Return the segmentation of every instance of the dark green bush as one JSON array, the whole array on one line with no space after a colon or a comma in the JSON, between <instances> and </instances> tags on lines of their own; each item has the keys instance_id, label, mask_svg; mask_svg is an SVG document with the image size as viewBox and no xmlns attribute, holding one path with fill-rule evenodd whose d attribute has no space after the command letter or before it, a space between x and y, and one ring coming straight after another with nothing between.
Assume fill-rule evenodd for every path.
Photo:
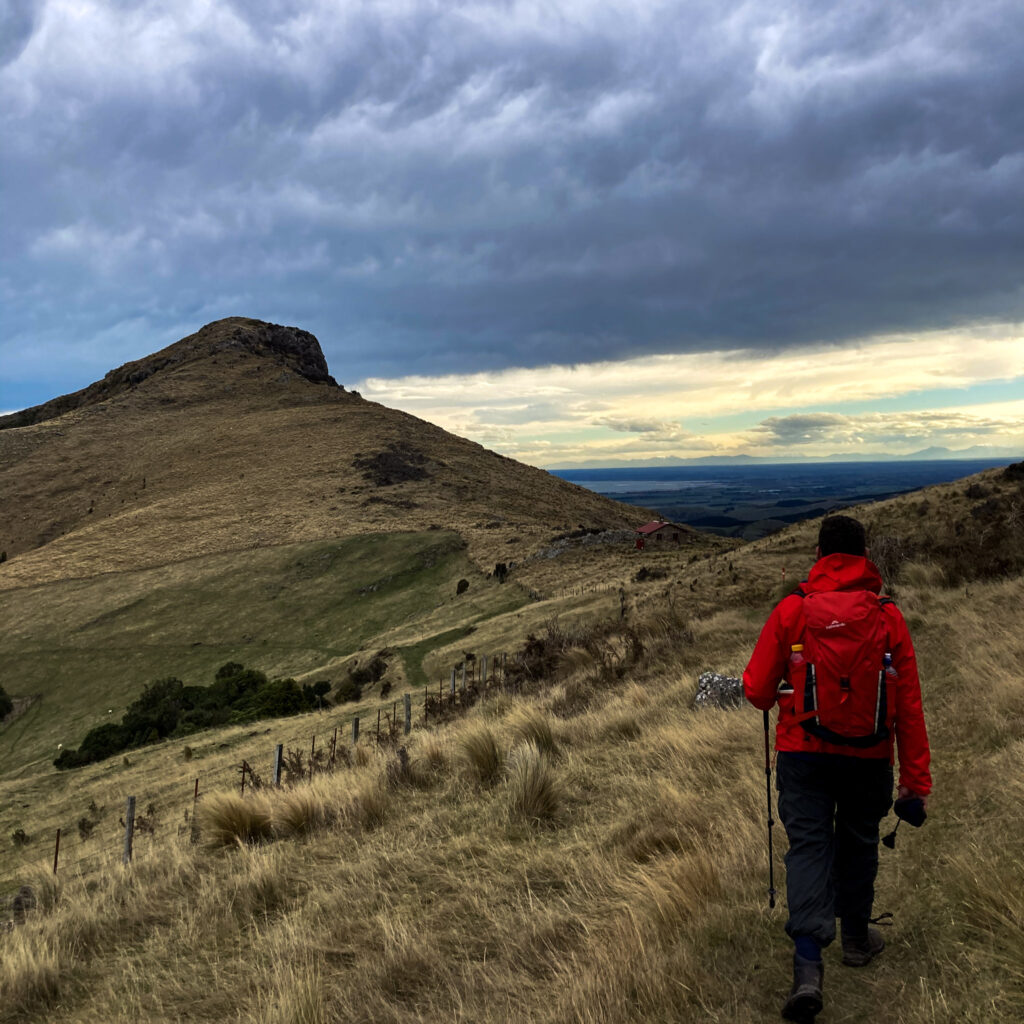
<instances>
[{"instance_id":1,"label":"dark green bush","mask_svg":"<svg viewBox=\"0 0 1024 1024\"><path fill-rule=\"evenodd\" d=\"M308 706L313 707L329 707L331 703L326 695L331 687L331 682L324 680L311 684L303 684L302 688L303 694Z\"/></svg>"},{"instance_id":2,"label":"dark green bush","mask_svg":"<svg viewBox=\"0 0 1024 1024\"><path fill-rule=\"evenodd\" d=\"M389 652L385 649L377 653L366 665L361 667L357 665L349 669L348 673L350 680L360 688L379 681L387 671L387 656Z\"/></svg>"},{"instance_id":3,"label":"dark green bush","mask_svg":"<svg viewBox=\"0 0 1024 1024\"><path fill-rule=\"evenodd\" d=\"M350 675L347 679L341 681L337 686L335 692L335 697L338 704L342 703L358 701L361 697L361 688Z\"/></svg>"},{"instance_id":4,"label":"dark green bush","mask_svg":"<svg viewBox=\"0 0 1024 1024\"><path fill-rule=\"evenodd\" d=\"M58 769L71 768L101 760L124 750L151 744L170 737L186 736L202 729L266 718L288 716L321 707L330 683L321 682L300 687L293 678L268 680L263 672L232 662L220 667L210 687L186 686L178 678L170 677L152 682L127 709L120 723L106 723L91 730L77 750L64 749L54 762Z\"/></svg>"},{"instance_id":5,"label":"dark green bush","mask_svg":"<svg viewBox=\"0 0 1024 1024\"><path fill-rule=\"evenodd\" d=\"M13 709L13 702L1 685L0 687L0 720L6 717Z\"/></svg>"}]
</instances>

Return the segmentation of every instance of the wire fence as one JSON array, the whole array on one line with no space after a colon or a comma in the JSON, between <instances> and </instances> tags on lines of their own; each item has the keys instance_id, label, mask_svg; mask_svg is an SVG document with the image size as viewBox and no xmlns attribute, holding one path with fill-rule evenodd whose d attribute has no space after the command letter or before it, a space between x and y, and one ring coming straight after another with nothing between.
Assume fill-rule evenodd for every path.
<instances>
[{"instance_id":1,"label":"wire fence","mask_svg":"<svg viewBox=\"0 0 1024 1024\"><path fill-rule=\"evenodd\" d=\"M289 785L350 763L354 747L397 748L414 727L446 722L497 694L518 694L533 680L521 654L467 654L434 687L428 684L420 694L410 690L387 703L346 713L338 707L322 715L327 721L310 735L309 749L268 742L267 763L254 765L246 759L212 766L192 777L179 802L167 799L165 786L157 797L132 793L113 809L92 802L77 823L34 827L29 835L19 827L9 838L22 857L14 872L36 869L63 876L84 876L130 864L135 857L156 849L155 841L166 842L169 835L189 844L198 840L195 811L204 793L236 786L241 794L267 786ZM17 902L20 884L9 877L0 889L0 914Z\"/></svg>"}]
</instances>

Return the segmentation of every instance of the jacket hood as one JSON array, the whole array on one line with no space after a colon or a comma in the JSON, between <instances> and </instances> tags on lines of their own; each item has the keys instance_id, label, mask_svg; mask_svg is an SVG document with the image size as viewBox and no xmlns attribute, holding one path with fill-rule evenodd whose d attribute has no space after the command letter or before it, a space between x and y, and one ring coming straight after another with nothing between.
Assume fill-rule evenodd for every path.
<instances>
[{"instance_id":1,"label":"jacket hood","mask_svg":"<svg viewBox=\"0 0 1024 1024\"><path fill-rule=\"evenodd\" d=\"M882 588L882 579L876 566L867 557L836 553L822 557L813 565L803 589L807 592L817 592L841 590L867 590L879 594Z\"/></svg>"}]
</instances>

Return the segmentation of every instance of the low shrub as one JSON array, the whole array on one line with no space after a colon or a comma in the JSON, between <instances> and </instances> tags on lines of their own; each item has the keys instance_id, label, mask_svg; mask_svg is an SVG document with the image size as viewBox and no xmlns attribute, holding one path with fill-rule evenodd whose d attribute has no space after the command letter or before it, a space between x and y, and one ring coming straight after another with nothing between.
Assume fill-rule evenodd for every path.
<instances>
[{"instance_id":1,"label":"low shrub","mask_svg":"<svg viewBox=\"0 0 1024 1024\"><path fill-rule=\"evenodd\" d=\"M355 702L361 699L362 693L361 687L351 676L339 682L335 688L335 698L338 704L342 703Z\"/></svg>"},{"instance_id":2,"label":"low shrub","mask_svg":"<svg viewBox=\"0 0 1024 1024\"><path fill-rule=\"evenodd\" d=\"M387 659L390 653L387 649L383 649L373 656L371 660L364 666L355 665L348 670L349 681L360 688L377 682L385 675L388 666Z\"/></svg>"}]
</instances>

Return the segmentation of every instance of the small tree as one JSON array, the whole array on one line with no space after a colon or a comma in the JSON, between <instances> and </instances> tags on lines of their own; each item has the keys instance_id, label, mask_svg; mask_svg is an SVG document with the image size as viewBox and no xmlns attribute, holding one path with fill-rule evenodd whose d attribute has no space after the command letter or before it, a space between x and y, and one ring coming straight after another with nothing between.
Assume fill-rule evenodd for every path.
<instances>
[{"instance_id":1,"label":"small tree","mask_svg":"<svg viewBox=\"0 0 1024 1024\"><path fill-rule=\"evenodd\" d=\"M0 687L0 720L6 717L13 709L13 701L1 685Z\"/></svg>"}]
</instances>

